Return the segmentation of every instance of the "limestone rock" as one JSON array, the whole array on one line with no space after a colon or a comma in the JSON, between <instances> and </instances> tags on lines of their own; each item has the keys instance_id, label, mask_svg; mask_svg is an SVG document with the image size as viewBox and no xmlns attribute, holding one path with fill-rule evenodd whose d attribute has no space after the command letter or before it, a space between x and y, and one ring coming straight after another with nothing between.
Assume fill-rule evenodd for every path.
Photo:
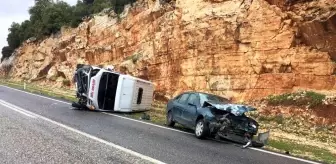
<instances>
[{"instance_id":1,"label":"limestone rock","mask_svg":"<svg viewBox=\"0 0 336 164\"><path fill-rule=\"evenodd\" d=\"M49 68L51 69L49 70L47 75L46 78L52 81L56 81L58 76L59 76L58 71L56 68L57 67L51 67L53 68Z\"/></svg>"},{"instance_id":2,"label":"limestone rock","mask_svg":"<svg viewBox=\"0 0 336 164\"><path fill-rule=\"evenodd\" d=\"M43 61L45 58L43 54L41 53L37 53L35 57L34 55L34 60L37 61Z\"/></svg>"},{"instance_id":3,"label":"limestone rock","mask_svg":"<svg viewBox=\"0 0 336 164\"><path fill-rule=\"evenodd\" d=\"M188 90L197 90L217 94L239 100L260 98L273 94L278 94L292 91L299 88L336 92L335 59L336 48L335 35L336 5L329 0L301 1L293 2L282 0L179 0L162 3L158 0L139 0L133 7L127 6L120 18L108 10L87 19L75 29L63 29L58 37L52 37L39 42L26 43L18 49L11 77L15 79L34 79L45 78L50 83L60 87L71 81L77 63L112 65L116 66L116 70L153 81L159 97L166 99ZM138 51L142 54L140 60L130 60Z\"/></svg>"}]
</instances>

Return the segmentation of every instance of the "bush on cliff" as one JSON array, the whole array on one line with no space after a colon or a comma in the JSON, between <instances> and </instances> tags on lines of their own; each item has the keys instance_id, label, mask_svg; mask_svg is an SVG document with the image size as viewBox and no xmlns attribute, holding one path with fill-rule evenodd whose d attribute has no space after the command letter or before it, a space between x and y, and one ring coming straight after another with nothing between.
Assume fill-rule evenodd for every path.
<instances>
[{"instance_id":1,"label":"bush on cliff","mask_svg":"<svg viewBox=\"0 0 336 164\"><path fill-rule=\"evenodd\" d=\"M4 58L6 58L10 57L14 50L10 47L8 46L6 46L2 48L2 52L3 56L2 55L1 62L2 62Z\"/></svg>"}]
</instances>

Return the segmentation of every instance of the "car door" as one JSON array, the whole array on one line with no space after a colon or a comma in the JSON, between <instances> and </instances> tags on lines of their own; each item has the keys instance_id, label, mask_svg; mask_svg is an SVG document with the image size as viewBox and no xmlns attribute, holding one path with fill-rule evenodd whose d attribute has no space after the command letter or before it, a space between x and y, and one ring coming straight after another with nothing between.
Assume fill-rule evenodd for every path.
<instances>
[{"instance_id":1,"label":"car door","mask_svg":"<svg viewBox=\"0 0 336 164\"><path fill-rule=\"evenodd\" d=\"M185 121L185 120L182 119L182 114L185 109L186 108L188 107L187 103L189 96L189 95L190 94L186 93L182 95L181 96L175 104L174 107L173 115L175 120L179 123L183 125L187 125Z\"/></svg>"},{"instance_id":2,"label":"car door","mask_svg":"<svg viewBox=\"0 0 336 164\"><path fill-rule=\"evenodd\" d=\"M189 127L193 128L195 125L195 121L197 117L197 110L200 106L198 94L194 93L189 95L186 106L183 111L182 114L181 118L187 125Z\"/></svg>"}]
</instances>

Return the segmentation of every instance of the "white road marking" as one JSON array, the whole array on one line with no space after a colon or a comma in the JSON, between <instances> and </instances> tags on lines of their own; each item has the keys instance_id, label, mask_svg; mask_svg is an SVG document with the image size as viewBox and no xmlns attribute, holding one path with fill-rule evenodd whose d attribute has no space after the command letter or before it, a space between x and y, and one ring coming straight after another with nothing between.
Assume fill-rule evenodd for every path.
<instances>
[{"instance_id":1,"label":"white road marking","mask_svg":"<svg viewBox=\"0 0 336 164\"><path fill-rule=\"evenodd\" d=\"M249 147L246 148L257 151L260 151L261 152L270 154L283 157L291 159L300 161L312 164L322 164L317 162L312 161L299 158L295 157L282 154L278 153L265 150L257 148ZM223 143L227 143L227 142L214 139L210 139L209 137L209 139L214 141Z\"/></svg>"},{"instance_id":2,"label":"white road marking","mask_svg":"<svg viewBox=\"0 0 336 164\"><path fill-rule=\"evenodd\" d=\"M285 155L278 153L273 152L262 149L256 148L250 148L249 146L249 149L262 152L273 155L278 156L295 160L306 162L312 164L320 164L320 163L303 159L291 156ZM169 128L162 126L146 122L121 116L109 113L102 112L105 114L106 114L124 119L133 121L142 123L153 126L157 127L174 131L178 132L192 135L192 133L185 132L183 131L170 128ZM31 93L17 89L1 85L0 86L14 90L39 97L41 97L47 99L65 104L71 105L71 103L66 102L43 96L36 94Z\"/></svg>"},{"instance_id":3,"label":"white road marking","mask_svg":"<svg viewBox=\"0 0 336 164\"><path fill-rule=\"evenodd\" d=\"M7 105L15 108L21 111L26 113L35 117L37 117L39 116L34 113L26 110L15 105L9 103L1 99L0 98L0 102L1 102Z\"/></svg>"},{"instance_id":4,"label":"white road marking","mask_svg":"<svg viewBox=\"0 0 336 164\"><path fill-rule=\"evenodd\" d=\"M272 152L266 150L250 147L248 148L250 149L266 153L274 155L283 157L288 158L295 160L296 160L312 164L322 164L317 162L316 162L303 159L291 156L288 156L283 154Z\"/></svg>"},{"instance_id":5,"label":"white road marking","mask_svg":"<svg viewBox=\"0 0 336 164\"><path fill-rule=\"evenodd\" d=\"M7 108L22 114L31 118L36 118L36 116L29 114L23 111L18 108L15 108L17 107L13 105L13 106L3 102L4 101L0 100L0 104L3 106L7 107Z\"/></svg>"},{"instance_id":6,"label":"white road marking","mask_svg":"<svg viewBox=\"0 0 336 164\"><path fill-rule=\"evenodd\" d=\"M84 132L78 130L60 123L32 112L26 110L21 108L18 110L10 106L14 106L13 104L9 105L8 104L10 103L6 102L6 105L3 100L0 100L0 104L10 108L14 110L16 110L21 113L22 111L22 114L31 115L27 113L31 113L35 115L33 117L37 118L36 117L51 123L81 135L107 145L109 146L125 152L132 155L148 161L153 163L162 164L166 164L163 162L158 160L147 156L131 150L115 144L99 138Z\"/></svg>"}]
</instances>

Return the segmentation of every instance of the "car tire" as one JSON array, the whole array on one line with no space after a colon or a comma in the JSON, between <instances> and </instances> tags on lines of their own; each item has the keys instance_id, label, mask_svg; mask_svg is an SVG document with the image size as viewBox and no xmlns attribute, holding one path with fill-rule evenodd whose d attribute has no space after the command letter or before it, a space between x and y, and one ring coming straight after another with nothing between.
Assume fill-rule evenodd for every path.
<instances>
[{"instance_id":1,"label":"car tire","mask_svg":"<svg viewBox=\"0 0 336 164\"><path fill-rule=\"evenodd\" d=\"M202 139L206 138L209 134L209 128L207 124L205 123L204 119L199 119L196 124L195 131L195 136L200 139Z\"/></svg>"},{"instance_id":2,"label":"car tire","mask_svg":"<svg viewBox=\"0 0 336 164\"><path fill-rule=\"evenodd\" d=\"M76 110L80 110L82 107L83 106L78 103L74 102L72 102L72 109Z\"/></svg>"},{"instance_id":3,"label":"car tire","mask_svg":"<svg viewBox=\"0 0 336 164\"><path fill-rule=\"evenodd\" d=\"M255 147L260 148L264 146L264 143L263 143L259 141L252 141L252 147Z\"/></svg>"},{"instance_id":4,"label":"car tire","mask_svg":"<svg viewBox=\"0 0 336 164\"><path fill-rule=\"evenodd\" d=\"M173 116L171 111L169 111L167 115L166 122L167 126L172 127L176 124L175 123L173 119Z\"/></svg>"}]
</instances>

